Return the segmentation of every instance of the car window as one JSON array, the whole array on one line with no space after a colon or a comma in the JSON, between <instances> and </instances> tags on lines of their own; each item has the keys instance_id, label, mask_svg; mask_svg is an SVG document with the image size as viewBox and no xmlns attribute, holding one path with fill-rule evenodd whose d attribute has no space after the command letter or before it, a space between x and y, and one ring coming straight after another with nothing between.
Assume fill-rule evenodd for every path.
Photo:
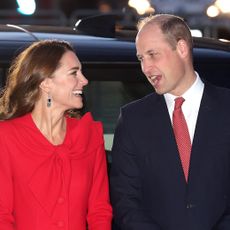
<instances>
[{"instance_id":1,"label":"car window","mask_svg":"<svg viewBox=\"0 0 230 230\"><path fill-rule=\"evenodd\" d=\"M86 103L87 107L93 114L94 118L103 122L105 138L105 144L107 150L111 150L113 135L115 127L119 112L120 107L129 102L135 100L144 96L153 91L146 82L137 82L133 81L125 82L120 80L116 81L91 81L86 88Z\"/></svg>"},{"instance_id":2,"label":"car window","mask_svg":"<svg viewBox=\"0 0 230 230\"><path fill-rule=\"evenodd\" d=\"M84 93L86 102L85 110L91 111L95 119L103 122L104 131L105 143L106 150L111 150L114 132L117 120L119 113L120 107L132 101L140 98L144 96L153 91L153 89L144 76L141 71L139 62L137 60L136 62L112 63L95 63L91 64L83 62L83 72L88 79L89 79L89 83L85 89Z\"/></svg>"}]
</instances>

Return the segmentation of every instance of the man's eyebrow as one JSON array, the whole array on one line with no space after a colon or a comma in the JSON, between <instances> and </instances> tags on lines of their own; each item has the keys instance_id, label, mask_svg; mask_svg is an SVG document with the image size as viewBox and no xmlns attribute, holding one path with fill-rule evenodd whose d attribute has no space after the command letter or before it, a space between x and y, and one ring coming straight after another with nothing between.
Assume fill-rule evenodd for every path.
<instances>
[{"instance_id":1,"label":"man's eyebrow","mask_svg":"<svg viewBox=\"0 0 230 230\"><path fill-rule=\"evenodd\" d=\"M144 53L148 54L156 52L155 50L151 49L149 50L148 50ZM143 55L136 53L136 56L139 58L143 56Z\"/></svg>"},{"instance_id":2,"label":"man's eyebrow","mask_svg":"<svg viewBox=\"0 0 230 230\"><path fill-rule=\"evenodd\" d=\"M155 52L157 52L153 49L151 49L146 52L147 54Z\"/></svg>"}]
</instances>

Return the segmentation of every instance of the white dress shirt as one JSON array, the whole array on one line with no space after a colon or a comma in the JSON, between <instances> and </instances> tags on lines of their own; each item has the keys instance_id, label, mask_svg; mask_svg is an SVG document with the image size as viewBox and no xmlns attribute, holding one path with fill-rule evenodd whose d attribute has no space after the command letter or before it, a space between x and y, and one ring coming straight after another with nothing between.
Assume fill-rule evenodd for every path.
<instances>
[{"instance_id":1,"label":"white dress shirt","mask_svg":"<svg viewBox=\"0 0 230 230\"><path fill-rule=\"evenodd\" d=\"M191 142L192 144L194 135L198 114L202 97L204 88L204 84L201 80L197 72L196 75L196 79L192 86L182 95L179 97L183 97L185 100L183 104L182 105L182 110L184 114L184 116L186 120L190 136ZM172 123L172 118L174 107L175 102L174 99L179 96L177 96L171 95L173 94L166 93L164 95L166 102L171 121Z\"/></svg>"}]
</instances>

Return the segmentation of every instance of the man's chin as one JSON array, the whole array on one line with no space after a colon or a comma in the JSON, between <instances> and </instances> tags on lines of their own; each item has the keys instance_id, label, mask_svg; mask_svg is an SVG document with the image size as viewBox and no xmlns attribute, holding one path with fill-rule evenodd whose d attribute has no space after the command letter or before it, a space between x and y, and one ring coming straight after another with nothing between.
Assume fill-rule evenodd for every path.
<instances>
[{"instance_id":1,"label":"man's chin","mask_svg":"<svg viewBox=\"0 0 230 230\"><path fill-rule=\"evenodd\" d=\"M162 95L166 93L166 92L163 91L158 88L156 88L154 87L155 92L160 95Z\"/></svg>"}]
</instances>

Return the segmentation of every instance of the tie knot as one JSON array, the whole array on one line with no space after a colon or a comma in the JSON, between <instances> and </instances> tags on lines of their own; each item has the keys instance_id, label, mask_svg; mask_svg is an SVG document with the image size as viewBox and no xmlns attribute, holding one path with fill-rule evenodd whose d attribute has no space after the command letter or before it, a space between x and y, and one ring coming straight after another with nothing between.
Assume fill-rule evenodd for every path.
<instances>
[{"instance_id":1,"label":"tie knot","mask_svg":"<svg viewBox=\"0 0 230 230\"><path fill-rule=\"evenodd\" d=\"M182 105L185 100L183 97L177 97L175 100L175 104L174 111L176 109L180 109Z\"/></svg>"}]
</instances>

